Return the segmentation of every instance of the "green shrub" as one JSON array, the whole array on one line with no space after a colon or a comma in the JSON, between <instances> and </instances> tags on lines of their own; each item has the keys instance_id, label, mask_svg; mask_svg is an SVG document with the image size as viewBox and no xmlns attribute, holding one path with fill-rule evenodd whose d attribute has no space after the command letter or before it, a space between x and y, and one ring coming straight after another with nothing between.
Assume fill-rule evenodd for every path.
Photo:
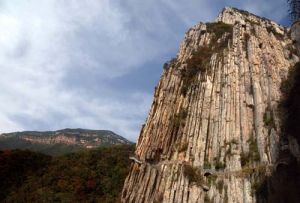
<instances>
[{"instance_id":1,"label":"green shrub","mask_svg":"<svg viewBox=\"0 0 300 203\"><path fill-rule=\"evenodd\" d=\"M184 126L186 118L187 118L187 113L188 113L186 109L182 109L178 112L180 113L175 114L173 118L173 121L172 121L175 127L177 127Z\"/></svg>"},{"instance_id":2,"label":"green shrub","mask_svg":"<svg viewBox=\"0 0 300 203\"><path fill-rule=\"evenodd\" d=\"M211 203L212 202L209 197L208 194L205 194L204 199L204 203Z\"/></svg>"},{"instance_id":3,"label":"green shrub","mask_svg":"<svg viewBox=\"0 0 300 203\"><path fill-rule=\"evenodd\" d=\"M213 174L208 176L207 177L207 181L209 185L215 184L214 185L216 184L217 176Z\"/></svg>"},{"instance_id":4,"label":"green shrub","mask_svg":"<svg viewBox=\"0 0 300 203\"><path fill-rule=\"evenodd\" d=\"M225 157L231 157L233 155L232 150L231 144L229 144L229 146L225 153Z\"/></svg>"},{"instance_id":5,"label":"green shrub","mask_svg":"<svg viewBox=\"0 0 300 203\"><path fill-rule=\"evenodd\" d=\"M164 63L163 68L164 70L168 70L169 66L169 64L168 63Z\"/></svg>"},{"instance_id":6,"label":"green shrub","mask_svg":"<svg viewBox=\"0 0 300 203\"><path fill-rule=\"evenodd\" d=\"M197 74L199 72L205 72L209 63L211 57L214 52L212 48L207 46L202 46L204 47L201 47L196 51L193 53L191 58L187 60L187 64L188 68L187 68L185 73L187 78L191 78Z\"/></svg>"},{"instance_id":7,"label":"green shrub","mask_svg":"<svg viewBox=\"0 0 300 203\"><path fill-rule=\"evenodd\" d=\"M183 84L181 88L181 94L185 97L191 85L195 83L196 79L197 79L198 73L203 73L207 71L212 54L214 53L212 49L206 46L202 46L204 47L201 47L196 51L192 54L191 58L187 60L187 68L182 70L181 75L181 76L183 80Z\"/></svg>"},{"instance_id":8,"label":"green shrub","mask_svg":"<svg viewBox=\"0 0 300 203\"><path fill-rule=\"evenodd\" d=\"M264 125L267 127L271 128L275 126L274 118L273 117L271 112L267 109L264 114L263 117Z\"/></svg>"},{"instance_id":9,"label":"green shrub","mask_svg":"<svg viewBox=\"0 0 300 203\"><path fill-rule=\"evenodd\" d=\"M248 141L249 145L249 152L247 153L242 152L240 156L241 166L243 167L247 166L251 163L260 161L260 157L258 149L257 140L252 136L251 136Z\"/></svg>"},{"instance_id":10,"label":"green shrub","mask_svg":"<svg viewBox=\"0 0 300 203\"><path fill-rule=\"evenodd\" d=\"M180 146L177 147L178 151L179 152L183 152L187 151L188 147L188 142L184 141L186 142L184 142L178 145Z\"/></svg>"},{"instance_id":11,"label":"green shrub","mask_svg":"<svg viewBox=\"0 0 300 203\"><path fill-rule=\"evenodd\" d=\"M241 166L243 167L247 166L250 160L249 157L249 153L246 153L242 152L240 156Z\"/></svg>"},{"instance_id":12,"label":"green shrub","mask_svg":"<svg viewBox=\"0 0 300 203\"><path fill-rule=\"evenodd\" d=\"M285 35L281 35L283 34L277 32L275 28L273 26L269 26L265 29L267 29L268 33L273 33L275 37L279 40L283 40L284 36Z\"/></svg>"},{"instance_id":13,"label":"green shrub","mask_svg":"<svg viewBox=\"0 0 300 203\"><path fill-rule=\"evenodd\" d=\"M239 143L237 139L234 138L231 140L231 144L233 144L237 145Z\"/></svg>"},{"instance_id":14,"label":"green shrub","mask_svg":"<svg viewBox=\"0 0 300 203\"><path fill-rule=\"evenodd\" d=\"M249 144L249 151L250 157L252 161L260 161L260 156L259 154L257 141L253 136L248 140Z\"/></svg>"},{"instance_id":15,"label":"green shrub","mask_svg":"<svg viewBox=\"0 0 300 203\"><path fill-rule=\"evenodd\" d=\"M222 170L226 168L226 164L220 161L217 161L215 167L216 170Z\"/></svg>"},{"instance_id":16,"label":"green shrub","mask_svg":"<svg viewBox=\"0 0 300 203\"><path fill-rule=\"evenodd\" d=\"M251 36L247 33L244 33L244 38L246 42L249 41L250 37Z\"/></svg>"},{"instance_id":17,"label":"green shrub","mask_svg":"<svg viewBox=\"0 0 300 203\"><path fill-rule=\"evenodd\" d=\"M207 25L207 31L210 33L214 33L215 37L216 40L222 37L224 33L227 33L232 34L233 30L233 26L232 25L221 22L216 22L214 23L209 23L205 24Z\"/></svg>"},{"instance_id":18,"label":"green shrub","mask_svg":"<svg viewBox=\"0 0 300 203\"><path fill-rule=\"evenodd\" d=\"M218 53L225 49L228 45L228 41L232 36L232 31L233 26L231 25L220 22L216 23L207 23L207 31L213 34L211 41L209 45L202 46L193 52L191 58L187 60L187 67L181 72L183 83L181 89L181 94L185 97L187 93L192 84L194 84L196 80L199 73L203 73L208 71L209 64L211 58L214 53ZM218 40L227 32L226 38L218 42Z\"/></svg>"},{"instance_id":19,"label":"green shrub","mask_svg":"<svg viewBox=\"0 0 300 203\"><path fill-rule=\"evenodd\" d=\"M261 185L262 186L264 181L263 180L261 177L255 176L253 181L251 185L252 193L254 194L260 187L261 189Z\"/></svg>"},{"instance_id":20,"label":"green shrub","mask_svg":"<svg viewBox=\"0 0 300 203\"><path fill-rule=\"evenodd\" d=\"M211 169L212 167L211 163L206 160L204 162L203 168L206 169Z\"/></svg>"},{"instance_id":21,"label":"green shrub","mask_svg":"<svg viewBox=\"0 0 300 203\"><path fill-rule=\"evenodd\" d=\"M246 18L245 21L246 22L250 24L252 26L256 25L260 25L261 24L257 22Z\"/></svg>"},{"instance_id":22,"label":"green shrub","mask_svg":"<svg viewBox=\"0 0 300 203\"><path fill-rule=\"evenodd\" d=\"M224 181L223 180L219 180L217 183L216 187L220 194L221 192L222 194L222 192L224 185Z\"/></svg>"},{"instance_id":23,"label":"green shrub","mask_svg":"<svg viewBox=\"0 0 300 203\"><path fill-rule=\"evenodd\" d=\"M190 182L193 183L198 184L196 185L201 186L204 182L203 177L199 168L189 165L183 165L183 172L185 177L187 177Z\"/></svg>"}]
</instances>

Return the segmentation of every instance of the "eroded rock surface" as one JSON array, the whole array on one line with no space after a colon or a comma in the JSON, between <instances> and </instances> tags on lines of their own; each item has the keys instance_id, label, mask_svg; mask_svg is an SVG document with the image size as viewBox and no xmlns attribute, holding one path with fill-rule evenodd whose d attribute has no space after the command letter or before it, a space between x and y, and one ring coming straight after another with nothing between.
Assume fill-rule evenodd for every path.
<instances>
[{"instance_id":1,"label":"eroded rock surface","mask_svg":"<svg viewBox=\"0 0 300 203\"><path fill-rule=\"evenodd\" d=\"M267 176L272 172L279 150L280 121L277 109L281 96L280 85L282 80L286 79L289 70L298 60L295 48L290 37L290 30L279 25L274 22L234 8L225 8L219 15L214 23L200 23L196 25L187 32L181 45L177 57L164 66L164 71L156 88L152 106L145 124L142 129L137 145L136 156L142 163L132 163L131 170L125 182L122 194L122 202L172 203L187 202L191 203L202 202L257 202L255 193L262 177Z\"/></svg>"}]
</instances>

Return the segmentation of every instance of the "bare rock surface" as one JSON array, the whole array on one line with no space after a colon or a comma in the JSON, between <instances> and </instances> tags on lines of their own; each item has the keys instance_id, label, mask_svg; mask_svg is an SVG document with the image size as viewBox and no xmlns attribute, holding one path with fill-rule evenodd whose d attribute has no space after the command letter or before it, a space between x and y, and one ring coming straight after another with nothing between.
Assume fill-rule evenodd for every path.
<instances>
[{"instance_id":1,"label":"bare rock surface","mask_svg":"<svg viewBox=\"0 0 300 203\"><path fill-rule=\"evenodd\" d=\"M122 202L127 203L135 202L140 203L165 203L228 202L245 203L258 201L255 196L256 188L261 178L271 173L277 157L280 128L280 122L278 112L278 105L281 98L280 83L287 77L288 71L298 60L294 46L290 37L290 30L281 26L270 20L256 16L245 11L227 7L218 16L214 23L200 23L188 30L180 47L177 57L164 66L164 71L155 91L153 103L146 122L141 131L135 154L140 162L133 162L130 173L125 182L122 194Z\"/></svg>"}]
</instances>

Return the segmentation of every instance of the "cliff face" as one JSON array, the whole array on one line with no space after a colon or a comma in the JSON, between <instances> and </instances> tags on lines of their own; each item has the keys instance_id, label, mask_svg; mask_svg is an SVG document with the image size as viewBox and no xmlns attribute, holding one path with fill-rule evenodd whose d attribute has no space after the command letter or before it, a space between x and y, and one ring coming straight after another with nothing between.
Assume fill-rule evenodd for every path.
<instances>
[{"instance_id":1,"label":"cliff face","mask_svg":"<svg viewBox=\"0 0 300 203\"><path fill-rule=\"evenodd\" d=\"M292 41L293 39L296 43L297 49L298 49L298 53L300 53L300 20L296 20L298 21L295 21L291 27L291 33Z\"/></svg>"},{"instance_id":2,"label":"cliff face","mask_svg":"<svg viewBox=\"0 0 300 203\"><path fill-rule=\"evenodd\" d=\"M173 202L254 202L259 201L257 194L262 183L276 168L278 153L286 147L289 148L288 144L280 144L280 113L277 108L282 98L281 88L281 82L286 79L288 72L298 60L295 49L290 38L290 31L267 19L261 18L247 12L231 8L225 8L219 15L214 23L199 23L189 30L186 34L176 58L164 65L164 71L154 94L154 100L147 120L141 131L136 150L135 161L125 182L122 194L122 202ZM293 151L298 151L296 146Z\"/></svg>"}]
</instances>

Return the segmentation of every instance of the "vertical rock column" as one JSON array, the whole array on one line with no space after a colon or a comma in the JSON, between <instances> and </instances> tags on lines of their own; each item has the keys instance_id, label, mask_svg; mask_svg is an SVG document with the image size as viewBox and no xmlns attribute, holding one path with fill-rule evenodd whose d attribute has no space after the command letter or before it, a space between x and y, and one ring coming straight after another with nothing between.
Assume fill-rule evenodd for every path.
<instances>
[{"instance_id":1,"label":"vertical rock column","mask_svg":"<svg viewBox=\"0 0 300 203\"><path fill-rule=\"evenodd\" d=\"M187 32L179 50L178 56L167 64L155 91L154 98L150 112L137 143L136 156L142 163L133 163L129 174L124 184L122 195L122 202L155 203L162 202L166 203L231 202L253 202L257 200L255 195L257 187L272 168L278 152L277 143L279 139L280 129L277 107L281 97L280 88L280 83L287 75L288 70L299 60L294 54L294 48L287 30L271 21L246 12L231 8L225 8L219 15L215 23L200 23L196 25Z\"/></svg>"},{"instance_id":2,"label":"vertical rock column","mask_svg":"<svg viewBox=\"0 0 300 203\"><path fill-rule=\"evenodd\" d=\"M298 20L294 22L291 28L291 35L292 39L296 44L297 49L298 51L298 55L300 55L300 20Z\"/></svg>"}]
</instances>

